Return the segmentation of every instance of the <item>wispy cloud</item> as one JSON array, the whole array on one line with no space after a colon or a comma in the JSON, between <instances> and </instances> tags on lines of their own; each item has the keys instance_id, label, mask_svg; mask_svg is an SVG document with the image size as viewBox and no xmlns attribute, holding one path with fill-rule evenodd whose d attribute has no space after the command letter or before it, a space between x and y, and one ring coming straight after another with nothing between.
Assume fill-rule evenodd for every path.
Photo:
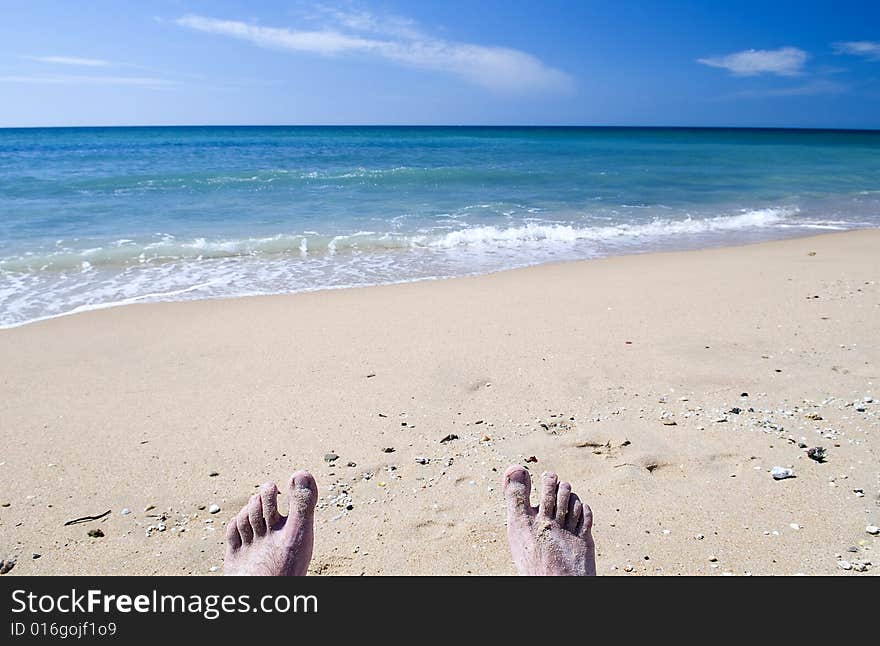
<instances>
[{"instance_id":1,"label":"wispy cloud","mask_svg":"<svg viewBox=\"0 0 880 646\"><path fill-rule=\"evenodd\" d=\"M782 97L791 96L809 96L842 94L847 92L851 89L849 85L825 79L820 79L811 82L796 86L777 88L770 88L751 90L746 90L735 93L733 96L743 98Z\"/></svg>"},{"instance_id":2,"label":"wispy cloud","mask_svg":"<svg viewBox=\"0 0 880 646\"><path fill-rule=\"evenodd\" d=\"M112 64L108 61L97 59L62 56L20 56L24 59L42 63L73 66L100 67L106 67Z\"/></svg>"},{"instance_id":3,"label":"wispy cloud","mask_svg":"<svg viewBox=\"0 0 880 646\"><path fill-rule=\"evenodd\" d=\"M111 85L134 86L158 88L179 85L178 82L162 78L142 77L98 76L73 75L33 76L13 75L11 76L0 76L0 83L33 84L66 85Z\"/></svg>"},{"instance_id":4,"label":"wispy cloud","mask_svg":"<svg viewBox=\"0 0 880 646\"><path fill-rule=\"evenodd\" d=\"M533 55L516 49L448 41L425 34L410 20L398 17L378 17L369 13L330 12L332 26L313 30L301 30L262 26L235 20L223 20L197 15L187 15L175 20L178 25L199 31L240 39L262 47L333 56L352 54L371 55L401 65L453 74L479 85L495 90L519 92L548 90L565 91L572 87L572 79L564 72L549 66Z\"/></svg>"},{"instance_id":5,"label":"wispy cloud","mask_svg":"<svg viewBox=\"0 0 880 646\"><path fill-rule=\"evenodd\" d=\"M752 76L766 73L784 76L795 76L800 74L809 55L804 51L794 47L784 47L776 50L759 50L751 49L723 56L710 57L697 59L699 63L714 67L726 69L738 76Z\"/></svg>"},{"instance_id":6,"label":"wispy cloud","mask_svg":"<svg viewBox=\"0 0 880 646\"><path fill-rule=\"evenodd\" d=\"M880 61L880 42L872 41L850 41L834 43L834 49L837 54L845 54L861 56L873 61Z\"/></svg>"}]
</instances>

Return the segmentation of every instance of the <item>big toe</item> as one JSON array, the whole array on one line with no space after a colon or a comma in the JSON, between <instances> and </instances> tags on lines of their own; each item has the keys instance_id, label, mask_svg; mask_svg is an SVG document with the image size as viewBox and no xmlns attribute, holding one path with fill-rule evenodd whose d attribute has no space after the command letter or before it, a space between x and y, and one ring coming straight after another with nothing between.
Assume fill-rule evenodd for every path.
<instances>
[{"instance_id":1,"label":"big toe","mask_svg":"<svg viewBox=\"0 0 880 646\"><path fill-rule=\"evenodd\" d=\"M315 508L318 496L317 486L314 477L309 473L305 471L298 471L291 476L288 486L288 490L290 501L289 515L293 517L297 516L302 517L311 517Z\"/></svg>"},{"instance_id":2,"label":"big toe","mask_svg":"<svg viewBox=\"0 0 880 646\"><path fill-rule=\"evenodd\" d=\"M530 508L530 501L531 481L529 473L524 467L517 465L512 465L504 472L504 494L509 510L519 513L527 513Z\"/></svg>"}]
</instances>

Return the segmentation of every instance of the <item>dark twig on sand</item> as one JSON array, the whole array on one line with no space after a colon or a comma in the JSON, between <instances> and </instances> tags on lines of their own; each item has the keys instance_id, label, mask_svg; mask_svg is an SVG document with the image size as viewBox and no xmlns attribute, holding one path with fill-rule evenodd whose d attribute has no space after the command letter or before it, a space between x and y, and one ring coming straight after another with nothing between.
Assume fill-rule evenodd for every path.
<instances>
[{"instance_id":1,"label":"dark twig on sand","mask_svg":"<svg viewBox=\"0 0 880 646\"><path fill-rule=\"evenodd\" d=\"M64 526L74 525L75 524L97 520L102 518L110 514L112 510L108 510L103 513L98 515L92 516L85 516L70 520L64 523Z\"/></svg>"}]
</instances>

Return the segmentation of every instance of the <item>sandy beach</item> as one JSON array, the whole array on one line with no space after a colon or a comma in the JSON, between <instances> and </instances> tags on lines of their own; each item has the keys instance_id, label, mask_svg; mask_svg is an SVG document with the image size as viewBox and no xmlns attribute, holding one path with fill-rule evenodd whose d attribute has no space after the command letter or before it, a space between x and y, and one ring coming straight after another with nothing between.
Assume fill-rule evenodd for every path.
<instances>
[{"instance_id":1,"label":"sandy beach","mask_svg":"<svg viewBox=\"0 0 880 646\"><path fill-rule=\"evenodd\" d=\"M880 230L865 230L731 248L625 256L536 267L477 277L290 295L128 306L73 315L0 332L0 557L17 559L10 574L219 574L222 569L224 525L262 481L283 481L296 467L312 470L320 489L312 574L514 574L506 542L500 476L507 464L527 462L533 473L554 469L593 507L599 575L834 574L866 577L880 572L880 539L865 530L880 523ZM776 465L793 469L795 477L776 481L769 471ZM823 464L811 459L805 450L819 445L828 452ZM64 526L68 520L112 512L99 520Z\"/></svg>"}]
</instances>

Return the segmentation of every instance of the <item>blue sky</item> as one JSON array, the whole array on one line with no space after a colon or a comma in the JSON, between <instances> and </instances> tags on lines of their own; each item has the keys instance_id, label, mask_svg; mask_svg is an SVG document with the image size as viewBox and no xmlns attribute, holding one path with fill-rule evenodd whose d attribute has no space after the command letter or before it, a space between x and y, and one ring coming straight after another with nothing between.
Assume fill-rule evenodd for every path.
<instances>
[{"instance_id":1,"label":"blue sky","mask_svg":"<svg viewBox=\"0 0 880 646\"><path fill-rule=\"evenodd\" d=\"M717 2L713 1L471 0L418 1L374 0L333 2L216 0L94 1L0 0L0 126L196 124L478 124L767 126L880 128L880 2Z\"/></svg>"}]
</instances>

